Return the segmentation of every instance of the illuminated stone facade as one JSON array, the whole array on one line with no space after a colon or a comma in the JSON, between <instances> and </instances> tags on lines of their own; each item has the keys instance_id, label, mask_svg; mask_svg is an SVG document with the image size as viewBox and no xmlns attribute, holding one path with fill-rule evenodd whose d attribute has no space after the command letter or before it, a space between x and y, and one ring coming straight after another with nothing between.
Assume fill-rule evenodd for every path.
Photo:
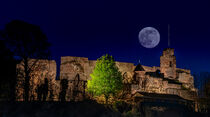
<instances>
[{"instance_id":1,"label":"illuminated stone facade","mask_svg":"<svg viewBox=\"0 0 210 117\"><path fill-rule=\"evenodd\" d=\"M194 79L189 70L184 69L176 68L176 59L174 55L174 49L169 48L164 50L162 55L160 58L160 67L150 67L138 64L136 67L133 63L115 62L121 72L123 77L124 89L125 97L130 98L138 92L142 92L164 94L170 94L177 95L185 99L193 100L196 96L196 90L194 87ZM75 57L68 56L64 57L61 57L60 74L59 78L56 79L56 62L52 60L38 60L31 75L30 86L31 86L30 95L30 100L39 100L37 95L39 87L43 85L46 77L48 81L48 86L47 100L52 100L56 101L64 99L66 101L70 101L72 100L76 101L80 101L89 96L85 91L87 80L91 79L90 74L94 68L97 60L88 60L88 58L80 57ZM17 95L17 100L22 102L24 93L23 94L24 71L23 73L24 68L20 65L22 64L17 65L18 76ZM62 80L66 80L66 84L62 84ZM63 99L61 95L66 95ZM34 59L30 62L33 63Z\"/></svg>"}]
</instances>

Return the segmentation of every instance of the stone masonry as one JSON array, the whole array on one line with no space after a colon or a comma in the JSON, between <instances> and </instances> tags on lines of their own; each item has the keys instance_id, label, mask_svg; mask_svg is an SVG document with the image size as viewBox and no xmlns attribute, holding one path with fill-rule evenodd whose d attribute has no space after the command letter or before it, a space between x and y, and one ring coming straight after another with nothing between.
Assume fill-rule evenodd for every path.
<instances>
[{"instance_id":1,"label":"stone masonry","mask_svg":"<svg viewBox=\"0 0 210 117\"><path fill-rule=\"evenodd\" d=\"M160 59L160 67L155 66L151 67L139 64L136 66L132 63L120 62L116 62L117 66L121 72L123 77L123 83L125 87L123 92L126 93L124 98L130 98L134 95L139 92L155 93L162 94L168 94L177 95L185 99L192 100L196 97L197 91L194 87L194 79L189 70L186 69L176 68L176 58L174 55L174 49L169 48L164 50ZM56 62L53 60L39 60L31 59L31 63L34 63L34 61L38 61L34 66L33 70L30 75L31 77L30 84L31 88L30 93L30 100L38 100L38 93L41 86L45 84L46 78L48 82L47 88L48 87L47 100L52 100L57 101L61 100L70 101L80 101L84 99L89 97L87 92L85 91L86 87L87 80L91 79L90 75L92 72L96 63L96 60L88 60L88 58L67 56L65 57L61 57L60 74L59 78L56 79ZM22 102L24 93L23 94L24 70L22 66L23 63L20 63L17 67L18 80L17 91L17 100ZM62 81L66 80L66 85Z\"/></svg>"}]
</instances>

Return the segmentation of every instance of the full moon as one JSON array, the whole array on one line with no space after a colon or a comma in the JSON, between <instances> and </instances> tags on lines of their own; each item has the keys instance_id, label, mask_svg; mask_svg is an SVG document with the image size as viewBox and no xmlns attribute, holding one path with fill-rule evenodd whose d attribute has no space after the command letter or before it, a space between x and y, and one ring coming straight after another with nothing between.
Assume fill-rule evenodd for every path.
<instances>
[{"instance_id":1,"label":"full moon","mask_svg":"<svg viewBox=\"0 0 210 117\"><path fill-rule=\"evenodd\" d=\"M137 37L139 37L139 41L142 46L146 48L153 48L157 46L159 44L160 40L160 35L158 31L159 30L154 29L156 28L150 27L146 27L144 28L139 32L139 36Z\"/></svg>"}]
</instances>

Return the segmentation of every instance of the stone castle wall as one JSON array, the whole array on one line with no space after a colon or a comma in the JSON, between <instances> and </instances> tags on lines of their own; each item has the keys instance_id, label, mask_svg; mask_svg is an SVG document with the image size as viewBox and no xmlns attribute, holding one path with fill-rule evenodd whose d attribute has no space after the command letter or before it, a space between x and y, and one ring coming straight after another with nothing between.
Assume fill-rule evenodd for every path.
<instances>
[{"instance_id":1,"label":"stone castle wall","mask_svg":"<svg viewBox=\"0 0 210 117\"><path fill-rule=\"evenodd\" d=\"M62 85L61 81L65 79L69 80L68 81L66 92L66 96L65 100L67 101L74 100L82 100L85 98L86 94L85 90L86 86L87 80L90 79L90 75L92 72L96 63L96 60L88 60L88 58L80 57L74 57L69 56L65 57L61 57L60 74L60 75L59 79L56 79L56 62L53 60L40 60L32 59L28 62L31 64L34 64L30 74L31 79L30 80L30 93L29 95L30 99L28 100L38 100L38 88L44 84L45 82L45 78L47 78L49 83L48 87L48 91L47 100L53 100L57 101L60 100L60 93L62 90ZM23 68L24 63L23 62L17 65L18 80L17 91L16 93L17 95L17 101L23 101L24 99L24 66ZM123 82L131 82L133 76L132 72L135 67L133 63L116 62L116 64L124 77L124 78L128 78L123 80L125 81ZM128 80L129 77L130 80Z\"/></svg>"},{"instance_id":2,"label":"stone castle wall","mask_svg":"<svg viewBox=\"0 0 210 117\"><path fill-rule=\"evenodd\" d=\"M132 63L120 62L116 62L116 66L118 67L120 72L122 73L124 85L127 87L125 92L130 93L130 95L134 94L137 92L145 92L152 93L169 94L178 95L186 99L191 99L190 96L195 95L196 91L193 84L194 82L193 77L190 73L190 70L176 68L176 60L173 49L165 49L160 59L160 67L152 66L154 67L144 66L142 65L136 66ZM69 101L73 100L76 101L80 101L88 97L88 94L85 92L87 80L91 79L90 75L92 72L96 63L96 60L88 60L88 58L82 57L78 57L66 56L61 58L60 73L59 79L56 79L56 62L52 60L39 60L31 59L29 63L32 64L36 61L38 61L34 66L32 71L30 75L31 77L30 83L31 87L30 96L30 100L37 100L40 87L44 86L45 82L45 77L49 82L48 86L47 100L56 100L54 101L63 100ZM23 63L20 63L17 67L18 74L17 97L17 101L22 101L24 93L23 92L24 72ZM140 69L135 69L140 66ZM66 97L62 97L63 94Z\"/></svg>"},{"instance_id":3,"label":"stone castle wall","mask_svg":"<svg viewBox=\"0 0 210 117\"><path fill-rule=\"evenodd\" d=\"M44 84L44 79L47 78L50 83L49 84L55 83L56 81L56 62L53 60L44 60L30 59L29 62L29 71L31 71L29 75L30 75L31 79L30 80L30 84L29 86L31 90L29 92L29 100L35 100L38 98L37 93L38 87L39 87ZM17 65L17 84L16 88L17 88L16 92L17 96L16 97L18 101L23 101L24 91L24 80L25 82L24 76L25 78L24 69L24 64L22 61L21 63ZM49 87L50 90L53 90L54 87L51 87L51 84Z\"/></svg>"},{"instance_id":4,"label":"stone castle wall","mask_svg":"<svg viewBox=\"0 0 210 117\"><path fill-rule=\"evenodd\" d=\"M190 70L183 69L179 68L176 68L176 58L174 55L174 49L169 48L165 50L164 50L162 55L160 58L160 67L156 67L156 66L151 67L140 65L143 69L140 71L135 71L135 79L137 82L137 84L132 84L131 88L132 92L130 93L143 92L156 93L165 94L169 94L178 95L186 99L191 99L192 101L195 97L196 93L197 93L195 88L194 87L194 81L193 77L190 73Z\"/></svg>"}]
</instances>

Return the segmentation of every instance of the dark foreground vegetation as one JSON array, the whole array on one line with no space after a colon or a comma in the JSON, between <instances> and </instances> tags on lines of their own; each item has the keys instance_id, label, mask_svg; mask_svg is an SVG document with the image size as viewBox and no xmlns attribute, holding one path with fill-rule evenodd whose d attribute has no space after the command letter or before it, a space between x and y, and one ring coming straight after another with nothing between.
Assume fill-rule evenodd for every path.
<instances>
[{"instance_id":1,"label":"dark foreground vegetation","mask_svg":"<svg viewBox=\"0 0 210 117\"><path fill-rule=\"evenodd\" d=\"M194 112L180 105L160 104L156 104L142 103L141 105L133 106L129 104L121 102L117 102L112 105L107 105L99 104L94 101L88 100L80 102L1 102L0 107L0 117L170 117L208 117L208 115Z\"/></svg>"},{"instance_id":2,"label":"dark foreground vegetation","mask_svg":"<svg viewBox=\"0 0 210 117\"><path fill-rule=\"evenodd\" d=\"M105 107L102 105L92 101L85 101L83 102L17 102L9 103L5 102L1 103L0 110L0 116L3 117L89 117L108 116L120 116L120 113L115 112L110 109Z\"/></svg>"}]
</instances>

